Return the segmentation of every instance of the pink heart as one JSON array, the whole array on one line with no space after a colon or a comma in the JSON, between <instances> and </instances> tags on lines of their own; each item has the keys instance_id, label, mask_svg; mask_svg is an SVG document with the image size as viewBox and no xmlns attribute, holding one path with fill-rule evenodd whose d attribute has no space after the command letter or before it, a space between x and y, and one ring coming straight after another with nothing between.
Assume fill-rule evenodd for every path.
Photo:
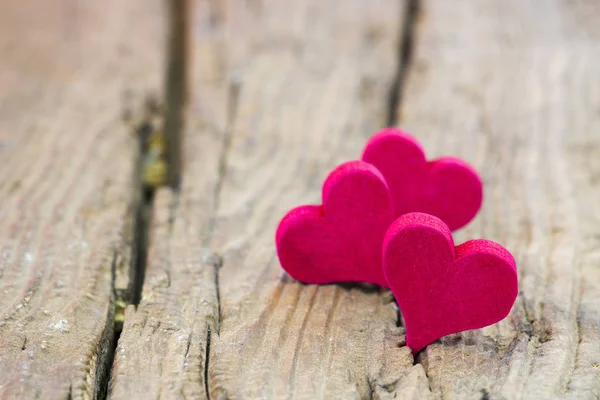
<instances>
[{"instance_id":1,"label":"pink heart","mask_svg":"<svg viewBox=\"0 0 600 400\"><path fill-rule=\"evenodd\" d=\"M397 217L410 212L421 212L430 214L442 219L453 231L467 224L477 214L482 202L482 183L476 171L462 160L451 157L444 157L428 162L419 143L408 134L395 128L387 128L375 134L368 142L363 152L362 160L374 165L384 175L392 195Z\"/></svg>"},{"instance_id":2,"label":"pink heart","mask_svg":"<svg viewBox=\"0 0 600 400\"><path fill-rule=\"evenodd\" d=\"M394 218L393 206L388 187L381 173L370 164L360 161L350 161L339 166L327 178L322 189L323 206L301 206L290 211L281 221L276 232L276 241L278 256L282 266L294 279L305 283L318 284L354 281L373 283L387 287L387 283L383 275L381 247L385 233Z\"/></svg>"},{"instance_id":3,"label":"pink heart","mask_svg":"<svg viewBox=\"0 0 600 400\"><path fill-rule=\"evenodd\" d=\"M510 311L518 293L518 281L515 261L511 254L499 244L486 240L473 240L455 247L449 228L439 218L421 213L410 213L402 216L392 224L386 234L383 245L383 269L390 287L394 294L405 321L407 345L415 354L430 343L448 334L488 326L505 318Z\"/></svg>"}]
</instances>

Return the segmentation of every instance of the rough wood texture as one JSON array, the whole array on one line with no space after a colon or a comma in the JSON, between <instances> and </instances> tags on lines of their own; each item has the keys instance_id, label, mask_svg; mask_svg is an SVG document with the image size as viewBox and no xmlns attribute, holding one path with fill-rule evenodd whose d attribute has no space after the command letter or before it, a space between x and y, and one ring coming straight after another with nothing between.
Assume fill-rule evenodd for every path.
<instances>
[{"instance_id":1,"label":"rough wood texture","mask_svg":"<svg viewBox=\"0 0 600 400\"><path fill-rule=\"evenodd\" d=\"M425 367L433 395L438 398L541 399L565 398L592 399L600 395L600 240L598 233L600 224L600 90L600 26L597 22L600 4L592 0L511 1L475 0L446 2L431 0L423 3L415 49L415 55L404 96L401 126L417 134L431 155L454 153L474 163L484 176L485 192L482 213L457 239L483 236L506 245L516 256L520 281L520 295L509 317L500 323L485 329L453 335L427 347L418 359Z\"/></svg>"},{"instance_id":2,"label":"rough wood texture","mask_svg":"<svg viewBox=\"0 0 600 400\"><path fill-rule=\"evenodd\" d=\"M223 264L219 272L221 321L219 334L211 336L208 383L211 398L366 398L375 390L385 392L404 379L413 367L408 348L400 348L401 330L396 328L396 314L389 300L376 290L352 286L306 286L289 279L281 270L274 251L274 230L279 220L288 209L299 204L320 201L320 187L328 172L342 161L359 158L361 149L369 135L385 123L387 96L397 65L398 34L401 15L400 2L383 0L371 2L317 1L282 2L275 0L262 3L262 8L256 10L256 25L261 27L262 34L256 37L251 60L242 65L238 112L231 130L231 144L225 150L227 167L223 176L211 245L223 256Z\"/></svg>"},{"instance_id":3,"label":"rough wood texture","mask_svg":"<svg viewBox=\"0 0 600 400\"><path fill-rule=\"evenodd\" d=\"M138 144L121 121L122 94L125 89L153 89L158 86L162 69L161 51L146 44L160 42L162 29L160 1L46 2L24 2L12 0L3 2L0 13L0 207L0 398L88 398L100 394L108 372L107 358L111 350L114 304L113 279L119 269L127 276L131 239L128 233L133 197L133 170Z\"/></svg>"},{"instance_id":4,"label":"rough wood texture","mask_svg":"<svg viewBox=\"0 0 600 400\"><path fill-rule=\"evenodd\" d=\"M224 257L219 277L221 316L220 334L211 336L208 382L211 398L366 398L374 392L384 397L392 397L395 389L417 392L423 390L426 379L421 366L414 368L408 348L401 348L402 330L396 327L396 313L389 297L376 290L353 286L306 286L289 279L282 271L274 252L274 230L279 220L288 209L299 204L320 201L320 187L328 172L342 161L358 158L367 138L385 123L389 91L398 65L397 54L403 3L383 0L374 2L314 1L282 2L276 1L264 2L256 14L263 33L256 40L254 57L245 65L237 115L231 129L231 146L224 151L228 161L222 184L211 245Z\"/></svg>"},{"instance_id":5,"label":"rough wood texture","mask_svg":"<svg viewBox=\"0 0 600 400\"><path fill-rule=\"evenodd\" d=\"M600 271L599 211L595 201L600 195L600 91L599 28L594 19L600 12L594 0L423 1L413 60L404 93L400 125L416 135L432 158L446 153L461 156L481 170L486 188L481 215L454 239L459 243L472 237L484 237L505 244L516 256L521 286L516 305L507 319L489 328L448 336L419 353L416 365L403 341L389 293L358 286L303 286L284 276L274 254L274 230L283 213L297 204L319 201L321 181L336 164L358 156L367 136L384 125L387 96L397 64L396 53L402 5L395 1L355 2L305 0L248 2L202 2L196 11L192 42L196 52L193 68L194 94L188 119L181 194L157 193L146 282L140 308L129 307L114 366L112 392L114 398L345 398L587 399L600 396Z\"/></svg>"},{"instance_id":6,"label":"rough wood texture","mask_svg":"<svg viewBox=\"0 0 600 400\"><path fill-rule=\"evenodd\" d=\"M426 390L426 378L421 365L413 367L409 349L398 347L403 338L389 294L361 286L304 286L284 276L275 256L274 234L278 221L288 209L304 202L320 202L320 186L331 169L346 159L358 159L367 137L385 123L389 93L398 64L397 52L403 4L397 1L353 2L311 0L287 2L273 1L258 2L215 2L212 9L197 9L194 27L194 99L188 121L184 159L182 191L178 199L166 192L158 193L143 299L138 309L128 308L124 329L117 350L110 397L127 399L141 396L235 398L278 397L315 398L367 397L374 393L384 398L394 396L397 389L416 396Z\"/></svg>"}]
</instances>

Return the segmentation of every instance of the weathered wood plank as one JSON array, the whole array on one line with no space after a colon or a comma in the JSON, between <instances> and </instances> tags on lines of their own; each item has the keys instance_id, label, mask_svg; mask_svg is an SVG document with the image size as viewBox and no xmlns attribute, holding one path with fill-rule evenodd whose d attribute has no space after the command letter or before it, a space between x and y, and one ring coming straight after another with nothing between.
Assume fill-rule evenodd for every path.
<instances>
[{"instance_id":1,"label":"weathered wood plank","mask_svg":"<svg viewBox=\"0 0 600 400\"><path fill-rule=\"evenodd\" d=\"M228 162L223 179L212 244L224 258L219 277L221 314L220 334L211 337L208 371L208 386L212 398L365 398L376 392L384 396L403 384L412 368L412 358L407 349L398 347L403 330L396 328L396 315L390 300L378 291L352 286L309 286L298 284L282 272L274 252L274 231L279 220L289 208L305 202L319 202L322 181L333 167L342 161L358 158L367 137L385 123L389 91L398 65L397 53L403 3L393 1L349 2L297 1L292 9L288 3L265 2L259 14L264 39L243 73L238 112L232 127L231 145L226 154ZM425 376L421 368L416 374L425 383Z\"/></svg>"},{"instance_id":2,"label":"weathered wood plank","mask_svg":"<svg viewBox=\"0 0 600 400\"><path fill-rule=\"evenodd\" d=\"M102 393L101 381L107 377L107 357L111 351L114 305L113 281L117 273L128 277L134 185L134 167L138 149L137 141L121 121L123 92L127 89L138 90L157 89L162 75L162 47L156 47L164 38L161 1L132 1L74 2L65 0L50 2L24 2L12 0L3 2L0 13L0 167L0 398L88 398Z\"/></svg>"},{"instance_id":3,"label":"weathered wood plank","mask_svg":"<svg viewBox=\"0 0 600 400\"><path fill-rule=\"evenodd\" d=\"M359 286L303 286L291 280L282 272L275 256L274 233L278 221L288 209L303 202L320 202L320 187L329 170L344 160L358 158L366 137L385 124L390 89L398 66L397 51L404 4L396 1L354 2L305 0L290 2L270 1L255 2L202 2L197 7L192 39L194 94L186 130L182 188L179 197L162 190L157 196L146 279L139 309L128 308L115 360L111 397L124 399L144 396L233 398L282 397L311 398L393 397L399 389L407 397L421 398L429 390L422 365L413 367L409 350L398 346L404 340L389 293Z\"/></svg>"},{"instance_id":4,"label":"weathered wood plank","mask_svg":"<svg viewBox=\"0 0 600 400\"><path fill-rule=\"evenodd\" d=\"M130 306L126 309L123 329L116 351L109 389L109 397L113 399L162 398L206 398L205 359L209 326L215 327L219 310L215 275L219 260L217 255L210 251L208 243L211 217L219 175L219 158L223 144L228 82L223 79L224 72L217 66L223 51L214 26L215 11L211 2L188 2L188 19L195 21L194 32L190 38L191 58L189 78L192 82L189 92L190 105L185 119L184 138L180 160L183 164L179 193L165 188L157 191L152 211L146 272L141 301L138 307Z\"/></svg>"},{"instance_id":5,"label":"weathered wood plank","mask_svg":"<svg viewBox=\"0 0 600 400\"><path fill-rule=\"evenodd\" d=\"M485 178L485 199L481 214L472 225L458 236L458 241L481 236L503 243L516 254L520 279L520 295L509 317L498 324L484 329L451 336L429 346L418 359L425 367L433 395L442 398L538 399L567 398L580 399L597 398L600 394L600 237L600 212L596 202L600 197L600 74L600 28L595 19L600 13L600 4L590 0L513 1L473 0L447 2L423 1L413 63L402 105L400 125L417 134L432 155L455 153L474 163Z\"/></svg>"}]
</instances>

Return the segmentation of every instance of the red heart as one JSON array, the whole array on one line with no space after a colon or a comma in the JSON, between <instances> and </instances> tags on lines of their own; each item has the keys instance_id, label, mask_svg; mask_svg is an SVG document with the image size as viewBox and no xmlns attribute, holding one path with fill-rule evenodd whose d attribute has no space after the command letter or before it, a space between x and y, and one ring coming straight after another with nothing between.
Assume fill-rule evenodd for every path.
<instances>
[{"instance_id":1,"label":"red heart","mask_svg":"<svg viewBox=\"0 0 600 400\"><path fill-rule=\"evenodd\" d=\"M453 231L467 224L476 214L482 204L482 183L476 171L462 160L451 157L445 157L428 162L418 141L406 133L395 128L388 128L377 133L369 141L364 149L362 159L376 167L385 178L392 194L397 217L410 212L423 212L441 218Z\"/></svg>"},{"instance_id":2,"label":"red heart","mask_svg":"<svg viewBox=\"0 0 600 400\"><path fill-rule=\"evenodd\" d=\"M407 346L415 353L430 343L448 334L488 326L505 318L510 311L518 293L518 281L515 261L511 254L499 244L486 240L473 240L455 247L449 228L439 218L421 213L409 213L399 218L390 227L385 236L383 247L383 269L390 287L394 294L405 321Z\"/></svg>"},{"instance_id":3,"label":"red heart","mask_svg":"<svg viewBox=\"0 0 600 400\"><path fill-rule=\"evenodd\" d=\"M277 251L282 267L295 279L305 283L318 284L355 281L375 283L387 287L381 266L382 262L381 248L386 230L394 219L393 206L388 187L381 173L370 164L360 161L351 161L341 165L330 174L322 186L323 206L301 206L290 211L281 221L276 232Z\"/></svg>"}]
</instances>

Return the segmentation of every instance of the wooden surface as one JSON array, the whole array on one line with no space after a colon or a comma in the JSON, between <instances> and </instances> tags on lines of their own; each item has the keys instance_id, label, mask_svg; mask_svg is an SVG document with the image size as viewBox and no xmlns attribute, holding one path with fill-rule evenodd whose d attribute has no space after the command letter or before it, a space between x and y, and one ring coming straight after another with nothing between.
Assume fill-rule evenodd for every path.
<instances>
[{"instance_id":1,"label":"wooden surface","mask_svg":"<svg viewBox=\"0 0 600 400\"><path fill-rule=\"evenodd\" d=\"M359 158L362 145L372 132L385 124L389 92L398 66L397 53L403 8L399 2L385 0L348 6L345 2L297 1L284 4L276 0L258 3L231 2L209 10L196 9L194 21L194 97L188 118L181 194L177 198L165 191L158 193L142 302L137 310L130 306L116 354L110 397L128 399L148 392L168 398L180 397L241 398L273 397L328 398L368 397L373 390L387 397L390 386L417 393L425 389L426 379L421 366L413 367L409 349L397 347L402 339L391 297L374 288L354 286L303 286L283 275L274 253L274 228L287 209L301 202L320 202L320 186L330 169L346 159Z\"/></svg>"},{"instance_id":2,"label":"wooden surface","mask_svg":"<svg viewBox=\"0 0 600 400\"><path fill-rule=\"evenodd\" d=\"M399 54L408 3L395 1L223 1L191 1L189 98L182 149L181 190L160 189L155 195L145 276L140 305L127 307L110 377L110 399L184 398L239 399L251 398L544 399L592 399L600 397L600 116L600 6L594 0L495 0L420 1L407 74L402 76L396 124L414 133L431 157L447 154L463 157L480 171L486 184L481 214L454 238L457 243L479 236L502 243L516 255L521 291L509 317L491 327L449 336L430 345L414 359L404 344L404 333L390 292L363 285L300 285L283 273L275 256L274 233L278 221L291 206L320 202L320 186L329 171L344 160L358 158L367 137L385 124L401 65ZM59 398L100 396L110 357L115 290L127 300L134 200L136 144L119 119L122 90L131 87L142 90L157 87L166 74L162 63L165 9L163 2L108 2L85 8L62 1L63 8L34 9L13 1L0 18L0 117L0 286L0 398Z\"/></svg>"},{"instance_id":3,"label":"wooden surface","mask_svg":"<svg viewBox=\"0 0 600 400\"><path fill-rule=\"evenodd\" d=\"M131 228L134 195L133 174L138 150L136 139L121 121L123 92L156 89L161 81L162 53L146 45L148 41L160 42L163 23L160 2L135 1L75 2L65 0L52 2L4 1L0 7L0 391L0 398L90 398L101 394L109 373L113 334L114 294L113 281L117 273L127 277L132 243Z\"/></svg>"},{"instance_id":4,"label":"wooden surface","mask_svg":"<svg viewBox=\"0 0 600 400\"><path fill-rule=\"evenodd\" d=\"M457 237L461 241L467 238L483 236L506 245L516 256L520 281L520 294L509 318L491 327L450 337L430 346L417 360L425 367L433 397L450 398L501 398L550 399L554 398L593 399L600 395L600 228L600 113L600 52L600 26L593 22L600 13L600 4L593 1L514 1L474 0L449 3L432 0L424 3L418 27L414 58L405 93L401 125L418 134L432 155L452 153L473 161L485 180L485 198L481 214L474 223Z\"/></svg>"}]
</instances>

